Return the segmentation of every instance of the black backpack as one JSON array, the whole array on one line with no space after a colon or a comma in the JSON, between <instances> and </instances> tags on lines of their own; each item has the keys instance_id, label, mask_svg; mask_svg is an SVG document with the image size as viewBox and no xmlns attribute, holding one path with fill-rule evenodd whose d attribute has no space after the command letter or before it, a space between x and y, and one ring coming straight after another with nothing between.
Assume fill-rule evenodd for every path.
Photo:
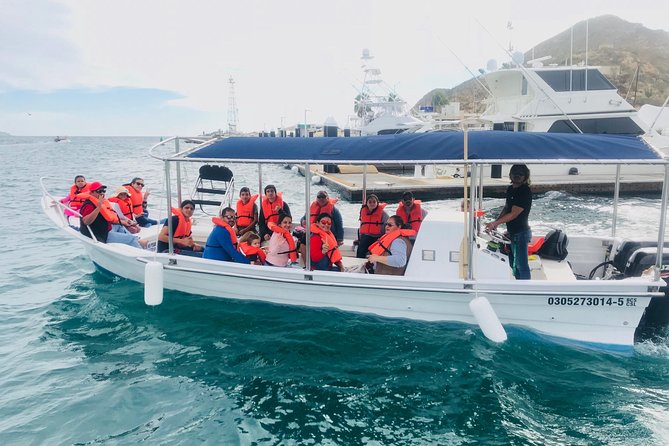
<instances>
[{"instance_id":1,"label":"black backpack","mask_svg":"<svg viewBox=\"0 0 669 446\"><path fill-rule=\"evenodd\" d=\"M546 259L562 261L567 257L568 253L567 247L568 245L568 239L565 233L559 229L555 229L550 231L545 237L544 242L538 251L539 256Z\"/></svg>"}]
</instances>

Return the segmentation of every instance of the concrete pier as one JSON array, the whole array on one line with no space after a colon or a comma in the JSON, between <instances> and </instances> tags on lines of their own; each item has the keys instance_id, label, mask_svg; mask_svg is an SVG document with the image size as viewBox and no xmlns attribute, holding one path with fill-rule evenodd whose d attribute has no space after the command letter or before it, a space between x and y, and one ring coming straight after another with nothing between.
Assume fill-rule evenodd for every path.
<instances>
[{"instance_id":1,"label":"concrete pier","mask_svg":"<svg viewBox=\"0 0 669 446\"><path fill-rule=\"evenodd\" d=\"M412 191L417 198L423 200L434 200L450 198L461 198L463 194L463 178L443 177L430 178L424 177L402 176L385 173L375 172L367 174L367 193L375 193L384 200L399 200L402 193L408 190ZM562 191L574 194L585 194L613 196L615 179L610 175L532 175L532 192L543 193L550 191ZM342 198L351 201L362 201L363 173L325 173L321 168L312 167L312 174L321 177L322 183L339 192ZM639 174L620 175L620 195L660 195L664 177L654 173L645 175ZM510 183L507 177L498 179L485 177L483 183L484 197L504 197L506 189ZM301 166L299 172L304 173Z\"/></svg>"}]
</instances>

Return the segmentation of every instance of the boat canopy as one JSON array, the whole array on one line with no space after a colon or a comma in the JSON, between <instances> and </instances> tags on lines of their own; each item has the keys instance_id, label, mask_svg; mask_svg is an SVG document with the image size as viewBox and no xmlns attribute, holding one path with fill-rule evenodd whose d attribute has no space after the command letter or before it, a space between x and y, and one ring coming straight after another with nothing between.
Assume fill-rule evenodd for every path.
<instances>
[{"instance_id":1,"label":"boat canopy","mask_svg":"<svg viewBox=\"0 0 669 446\"><path fill-rule=\"evenodd\" d=\"M404 134L345 138L347 137L292 138L228 137L188 151L172 159L213 160L236 162L317 163L350 164L445 163L463 162L465 158L464 151L464 132L433 132L418 134ZM467 159L469 163L510 163L514 162L541 163L575 162L586 163L627 164L664 162L663 155L637 137L612 135L540 133L494 131L469 131L468 136L468 152Z\"/></svg>"}]
</instances>

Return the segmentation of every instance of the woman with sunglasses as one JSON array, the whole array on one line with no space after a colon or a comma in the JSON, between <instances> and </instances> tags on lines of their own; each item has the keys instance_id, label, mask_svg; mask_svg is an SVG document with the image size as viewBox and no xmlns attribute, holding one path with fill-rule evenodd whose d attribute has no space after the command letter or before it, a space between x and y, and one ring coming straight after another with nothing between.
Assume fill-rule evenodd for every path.
<instances>
[{"instance_id":1,"label":"woman with sunglasses","mask_svg":"<svg viewBox=\"0 0 669 446\"><path fill-rule=\"evenodd\" d=\"M512 184L507 188L505 206L496 220L485 225L487 231L494 230L501 224L506 224L511 242L511 251L509 255L509 263L512 267L514 277L519 280L529 280L531 276L528 257L528 246L532 236L531 230L528 221L529 214L532 203L532 193L530 187L530 170L525 164L518 164L511 167L509 175Z\"/></svg>"},{"instance_id":2,"label":"woman with sunglasses","mask_svg":"<svg viewBox=\"0 0 669 446\"><path fill-rule=\"evenodd\" d=\"M148 198L150 194L148 190L144 192L145 183L143 179L136 176L131 182L123 185L129 192L133 207L133 213L138 224L142 227L149 227L158 223L158 221L148 218L148 211L146 210Z\"/></svg>"},{"instance_id":3,"label":"woman with sunglasses","mask_svg":"<svg viewBox=\"0 0 669 446\"><path fill-rule=\"evenodd\" d=\"M405 225L402 219L399 215L394 215L388 218L385 227L385 234L376 242L370 246L369 251L371 253L367 260L372 264L372 272L368 267L368 271L376 274L393 275L404 275L405 270L412 247L409 237L415 236L417 231L410 229L410 225Z\"/></svg>"},{"instance_id":4,"label":"woman with sunglasses","mask_svg":"<svg viewBox=\"0 0 669 446\"><path fill-rule=\"evenodd\" d=\"M342 261L342 256L338 248L338 243L335 237L331 231L332 223L332 218L330 214L322 213L317 216L315 225L311 229L310 248L311 270L337 271L344 272L344 267Z\"/></svg>"}]
</instances>

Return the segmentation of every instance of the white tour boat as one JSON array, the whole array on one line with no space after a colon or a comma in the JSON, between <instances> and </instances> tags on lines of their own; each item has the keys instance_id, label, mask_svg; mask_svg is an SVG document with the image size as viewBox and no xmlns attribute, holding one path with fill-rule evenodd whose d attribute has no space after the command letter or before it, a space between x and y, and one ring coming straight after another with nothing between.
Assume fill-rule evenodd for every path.
<instances>
[{"instance_id":1,"label":"white tour boat","mask_svg":"<svg viewBox=\"0 0 669 446\"><path fill-rule=\"evenodd\" d=\"M569 255L561 261L538 257L531 261L532 280L514 280L506 256L489 249L487 234L476 231L480 226L472 205L469 212L431 210L418 233L404 276L312 271L308 268L283 268L239 264L137 249L126 245L101 243L82 235L63 215L64 206L43 185L42 209L58 228L80 241L96 266L119 276L145 284L147 304L162 303L162 288L213 297L265 301L279 304L319 307L426 321L451 321L479 325L486 336L495 341L507 339L504 327L517 326L554 338L616 349L630 348L651 323L665 324L667 298L662 274L666 274L668 255L657 252L665 236L669 167L663 156L636 137L563 134L499 132L492 131L407 134L351 138L218 138L179 153L178 137L162 142L151 149L151 155L165 162L167 206L175 205L171 169L183 163L219 164L257 163L262 186L262 164L303 164L306 173L305 190L306 209L312 199L310 168L319 164L457 164L471 172L470 182L464 190L472 203L480 202L484 165L523 163L530 165L563 164L657 165L665 171L661 217L658 234L644 236L645 242L622 240L616 237L575 236L569 238ZM197 219L193 227L194 238L203 244L211 228L210 217ZM141 237L155 240L159 226L142 230ZM344 265L359 264L360 260L345 252ZM168 152L163 145L174 141L177 145ZM175 186L181 195L181 184Z\"/></svg>"}]
</instances>

